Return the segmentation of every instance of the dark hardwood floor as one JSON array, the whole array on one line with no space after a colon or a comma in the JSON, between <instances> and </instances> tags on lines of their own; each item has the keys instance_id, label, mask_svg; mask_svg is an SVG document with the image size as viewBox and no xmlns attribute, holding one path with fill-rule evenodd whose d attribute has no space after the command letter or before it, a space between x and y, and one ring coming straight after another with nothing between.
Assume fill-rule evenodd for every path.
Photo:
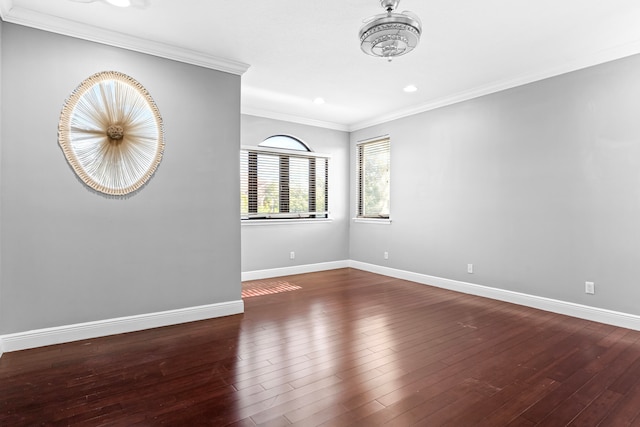
<instances>
[{"instance_id":1,"label":"dark hardwood floor","mask_svg":"<svg viewBox=\"0 0 640 427\"><path fill-rule=\"evenodd\" d=\"M640 332L634 331L443 290L348 268L246 283L245 314L222 318L5 354L0 360L0 426L64 425L281 426L287 425L312 426L440 426L640 426Z\"/></svg>"}]
</instances>

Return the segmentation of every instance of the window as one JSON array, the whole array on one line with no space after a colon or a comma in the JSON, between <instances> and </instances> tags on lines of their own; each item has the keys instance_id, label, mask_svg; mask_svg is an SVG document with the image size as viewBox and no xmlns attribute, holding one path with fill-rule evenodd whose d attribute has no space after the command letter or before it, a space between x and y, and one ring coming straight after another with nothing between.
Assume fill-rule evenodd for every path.
<instances>
[{"instance_id":1,"label":"window","mask_svg":"<svg viewBox=\"0 0 640 427\"><path fill-rule=\"evenodd\" d=\"M261 219L328 218L328 174L329 160L328 156L313 153L308 146L298 139L287 135L276 135L268 138L256 147L244 147L241 151L240 161L241 175L241 216L242 220Z\"/></svg>"},{"instance_id":2,"label":"window","mask_svg":"<svg viewBox=\"0 0 640 427\"><path fill-rule=\"evenodd\" d=\"M364 142L357 145L358 198L357 213L357 218L381 218L388 219L390 210L390 139L385 137Z\"/></svg>"},{"instance_id":3,"label":"window","mask_svg":"<svg viewBox=\"0 0 640 427\"><path fill-rule=\"evenodd\" d=\"M286 135L276 135L269 137L259 144L260 147L266 147L295 150L311 152L312 151L305 143L298 139L294 137Z\"/></svg>"}]
</instances>

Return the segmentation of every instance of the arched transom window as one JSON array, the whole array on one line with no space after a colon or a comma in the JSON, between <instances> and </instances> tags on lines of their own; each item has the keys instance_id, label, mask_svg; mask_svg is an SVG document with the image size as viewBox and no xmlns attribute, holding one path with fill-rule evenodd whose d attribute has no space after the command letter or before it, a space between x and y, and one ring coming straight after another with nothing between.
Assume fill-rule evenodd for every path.
<instances>
[{"instance_id":1,"label":"arched transom window","mask_svg":"<svg viewBox=\"0 0 640 427\"><path fill-rule=\"evenodd\" d=\"M304 142L297 138L289 135L274 135L267 138L258 145L261 147L266 147L284 149L296 150L310 152L312 151Z\"/></svg>"}]
</instances>

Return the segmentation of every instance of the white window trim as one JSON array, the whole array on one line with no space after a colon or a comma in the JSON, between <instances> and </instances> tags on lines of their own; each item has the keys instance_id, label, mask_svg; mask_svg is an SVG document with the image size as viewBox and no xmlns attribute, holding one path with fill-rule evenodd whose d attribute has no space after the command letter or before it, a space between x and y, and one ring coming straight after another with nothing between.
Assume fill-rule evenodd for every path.
<instances>
[{"instance_id":1,"label":"white window trim","mask_svg":"<svg viewBox=\"0 0 640 427\"><path fill-rule=\"evenodd\" d=\"M245 220L241 220L241 226L265 226L297 224L325 223L329 223L333 221L333 218L302 218L300 219L254 219L249 221Z\"/></svg>"},{"instance_id":2,"label":"white window trim","mask_svg":"<svg viewBox=\"0 0 640 427\"><path fill-rule=\"evenodd\" d=\"M242 225L265 225L270 224L275 225L290 224L311 223L332 222L333 220L329 211L326 212L327 217L313 218L265 218L251 219L241 216L240 221ZM329 161L332 156L328 154L319 153L311 151L306 151L289 149L285 149L245 145L241 145L241 150L289 155L299 157L310 157L323 158ZM304 145L308 147L304 142Z\"/></svg>"},{"instance_id":3,"label":"white window trim","mask_svg":"<svg viewBox=\"0 0 640 427\"><path fill-rule=\"evenodd\" d=\"M311 151L294 150L275 148L244 145L242 144L241 149L242 150L271 153L277 153L295 156L302 157L314 157L331 159L331 155L313 152Z\"/></svg>"},{"instance_id":4,"label":"white window trim","mask_svg":"<svg viewBox=\"0 0 640 427\"><path fill-rule=\"evenodd\" d=\"M393 222L391 218L368 218L356 217L352 219L356 223L376 224L379 225L389 225Z\"/></svg>"},{"instance_id":5,"label":"white window trim","mask_svg":"<svg viewBox=\"0 0 640 427\"><path fill-rule=\"evenodd\" d=\"M390 225L392 221L391 212L389 212L389 218L362 217L358 216L358 207L356 203L356 217L352 218L355 223L365 223L383 225ZM390 134L384 134L378 136L357 141L356 146L356 158L359 149L358 146L364 144L384 139L392 140ZM358 177L356 176L356 194L358 193ZM359 195L356 196L358 199ZM358 174L357 169L356 174Z\"/></svg>"}]
</instances>

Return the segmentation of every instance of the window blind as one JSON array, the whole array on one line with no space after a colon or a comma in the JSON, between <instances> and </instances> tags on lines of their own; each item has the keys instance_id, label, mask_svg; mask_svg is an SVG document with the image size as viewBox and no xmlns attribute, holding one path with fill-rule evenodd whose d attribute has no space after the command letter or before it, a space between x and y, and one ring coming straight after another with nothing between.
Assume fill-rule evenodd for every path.
<instances>
[{"instance_id":1,"label":"window blind","mask_svg":"<svg viewBox=\"0 0 640 427\"><path fill-rule=\"evenodd\" d=\"M357 144L358 194L357 216L363 218L389 218L390 206L390 139L385 137Z\"/></svg>"},{"instance_id":2,"label":"window blind","mask_svg":"<svg viewBox=\"0 0 640 427\"><path fill-rule=\"evenodd\" d=\"M329 160L328 156L307 152L294 152L290 150L255 148L243 148L240 153L241 183L241 219L298 218L328 218L328 176Z\"/></svg>"}]
</instances>

